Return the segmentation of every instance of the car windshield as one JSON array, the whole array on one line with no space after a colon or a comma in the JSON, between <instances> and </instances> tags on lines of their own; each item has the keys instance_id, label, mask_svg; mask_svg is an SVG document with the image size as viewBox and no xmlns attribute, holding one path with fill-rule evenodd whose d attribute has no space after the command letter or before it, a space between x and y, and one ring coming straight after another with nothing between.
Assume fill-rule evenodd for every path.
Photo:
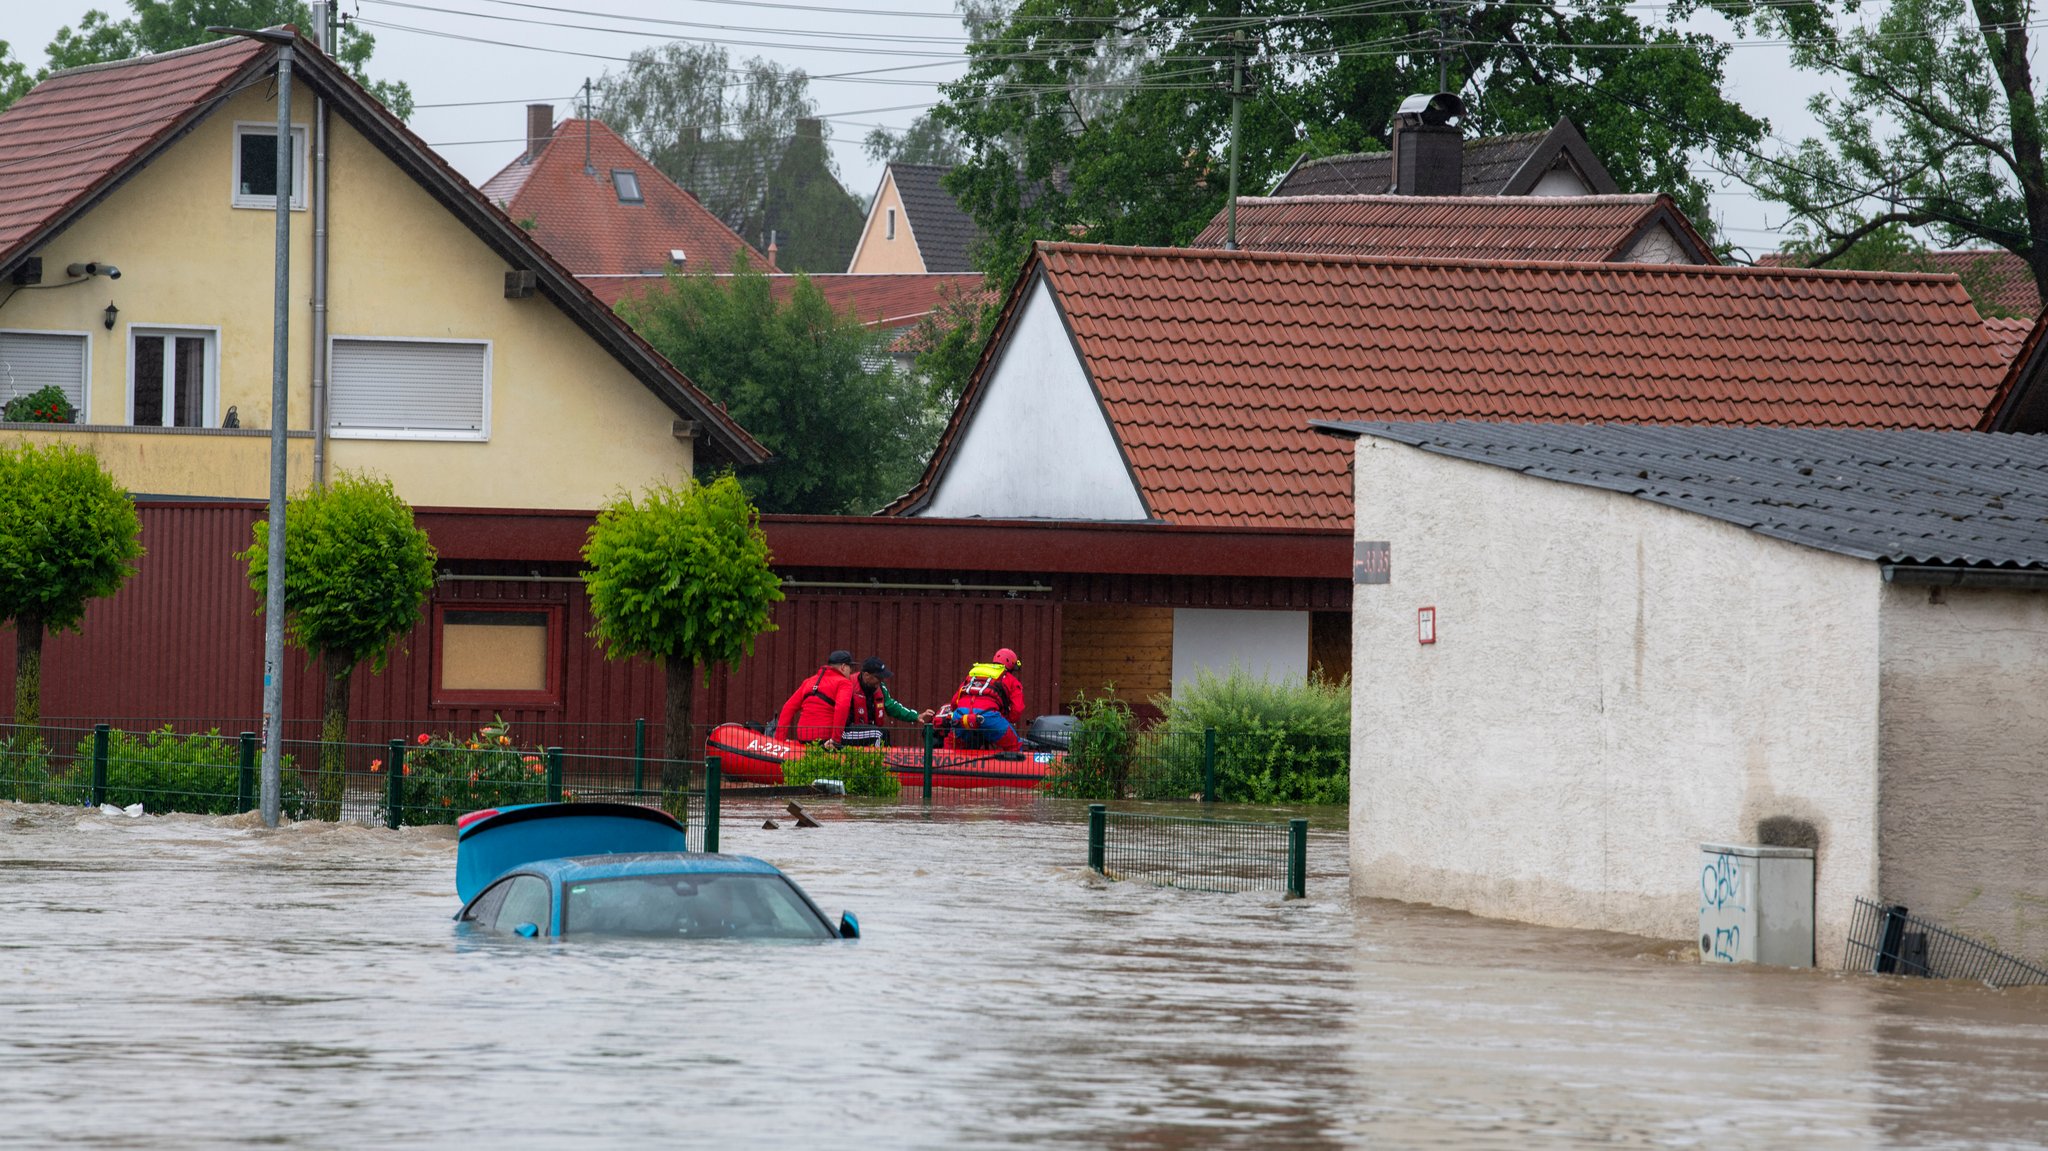
<instances>
[{"instance_id":1,"label":"car windshield","mask_svg":"<svg viewBox=\"0 0 2048 1151\"><path fill-rule=\"evenodd\" d=\"M786 880L778 875L693 873L637 876L575 882L568 884L562 924L563 934L576 933L701 938L831 939L831 930Z\"/></svg>"}]
</instances>

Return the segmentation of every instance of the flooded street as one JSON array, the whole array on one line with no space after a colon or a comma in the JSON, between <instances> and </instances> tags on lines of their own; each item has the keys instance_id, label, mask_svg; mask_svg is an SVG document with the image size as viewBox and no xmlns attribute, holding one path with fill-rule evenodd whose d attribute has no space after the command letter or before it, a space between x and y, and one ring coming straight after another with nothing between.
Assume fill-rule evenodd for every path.
<instances>
[{"instance_id":1,"label":"flooded street","mask_svg":"<svg viewBox=\"0 0 2048 1151\"><path fill-rule=\"evenodd\" d=\"M266 833L245 817L118 817L0 803L0 1145L328 1147L650 1145L965 1147L1023 1143L1065 1147L2023 1147L2048 1143L2048 989L2009 991L1818 972L1700 969L1684 951L1625 937L1538 929L1404 905L1348 900L1341 829L1313 831L1308 902L1103 883L1087 875L1081 808L1044 802L1001 817L816 803L821 829L762 831L762 809L728 808L724 847L785 866L828 913L854 908L867 937L823 946L492 940L456 934L452 831L306 824Z\"/></svg>"}]
</instances>

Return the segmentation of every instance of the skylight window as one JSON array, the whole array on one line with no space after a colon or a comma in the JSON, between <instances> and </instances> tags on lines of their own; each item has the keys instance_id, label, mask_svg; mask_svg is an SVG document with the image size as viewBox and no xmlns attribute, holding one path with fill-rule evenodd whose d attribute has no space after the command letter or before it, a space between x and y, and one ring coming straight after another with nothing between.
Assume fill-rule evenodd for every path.
<instances>
[{"instance_id":1,"label":"skylight window","mask_svg":"<svg viewBox=\"0 0 2048 1151\"><path fill-rule=\"evenodd\" d=\"M623 203L642 203L643 199L636 173L628 169L612 169L611 175L619 201Z\"/></svg>"}]
</instances>

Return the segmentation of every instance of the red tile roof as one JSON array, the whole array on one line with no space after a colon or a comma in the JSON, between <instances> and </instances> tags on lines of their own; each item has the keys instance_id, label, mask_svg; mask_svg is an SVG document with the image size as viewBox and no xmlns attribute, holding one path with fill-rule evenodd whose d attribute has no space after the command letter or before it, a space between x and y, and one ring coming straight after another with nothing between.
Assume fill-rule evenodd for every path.
<instances>
[{"instance_id":1,"label":"red tile roof","mask_svg":"<svg viewBox=\"0 0 2048 1151\"><path fill-rule=\"evenodd\" d=\"M209 111L214 100L230 93L237 80L261 82L247 74L268 64L265 44L247 38L233 38L125 62L90 66L56 73L0 114L0 269L32 251L53 228L118 184L134 166L179 129Z\"/></svg>"},{"instance_id":2,"label":"red tile roof","mask_svg":"<svg viewBox=\"0 0 2048 1151\"><path fill-rule=\"evenodd\" d=\"M985 280L979 273L925 274L814 274L809 277L836 312L851 311L871 328L892 328L910 326L941 305L948 295L980 294ZM664 276L585 278L584 283L603 301L614 306L621 300L664 282ZM786 299L796 276L780 274L770 277L771 289L778 299Z\"/></svg>"},{"instance_id":3,"label":"red tile roof","mask_svg":"<svg viewBox=\"0 0 2048 1151\"><path fill-rule=\"evenodd\" d=\"M2022 258L2004 249L1936 251L1921 253L1911 258L1912 270L1963 277L1994 310L2026 321L2041 314L2041 297L2030 267ZM1758 266L1783 267L1802 266L1802 258L1785 253L1767 253L1757 258Z\"/></svg>"},{"instance_id":4,"label":"red tile roof","mask_svg":"<svg viewBox=\"0 0 2048 1151\"><path fill-rule=\"evenodd\" d=\"M1176 524L1324 527L1350 522L1349 448L1308 430L1310 419L1555 421L1893 428L1970 428L1977 423L2006 369L2010 342L1986 327L1954 278L1932 276L1667 265L1444 261L1050 244L1041 246L1007 303L1003 320L920 485L888 510L913 512L946 464L974 410L992 358L1039 274L1052 289L1152 517Z\"/></svg>"},{"instance_id":5,"label":"red tile roof","mask_svg":"<svg viewBox=\"0 0 2048 1151\"><path fill-rule=\"evenodd\" d=\"M1710 250L1669 197L1652 195L1575 196L1571 197L1492 196L1317 195L1313 196L1239 198L1237 213L1237 241L1241 250L1438 258L1619 261L1649 229L1663 226L1690 248L1690 263L1717 263ZM1221 248L1228 233L1225 209L1189 245L1200 248Z\"/></svg>"},{"instance_id":6,"label":"red tile roof","mask_svg":"<svg viewBox=\"0 0 2048 1151\"><path fill-rule=\"evenodd\" d=\"M243 85L265 82L274 71L275 45L249 38L229 37L191 48L61 72L47 79L0 114L0 276L7 272L226 101ZM567 269L308 40L294 39L295 79L328 99L332 108L402 170L431 191L442 206L511 265L535 271L542 291L575 323L674 411L706 425L707 443L732 462L753 465L771 457L758 441L576 280Z\"/></svg>"},{"instance_id":7,"label":"red tile roof","mask_svg":"<svg viewBox=\"0 0 2048 1151\"><path fill-rule=\"evenodd\" d=\"M532 161L524 153L484 184L483 191L516 221L534 220L533 236L577 276L657 272L669 265L671 249L686 252L686 267L721 272L731 269L734 254L743 254L750 265L766 271L766 259L600 120L565 119L557 127ZM633 171L643 198L641 203L622 202L613 185L613 170ZM586 128L590 163L596 174L585 172Z\"/></svg>"}]
</instances>

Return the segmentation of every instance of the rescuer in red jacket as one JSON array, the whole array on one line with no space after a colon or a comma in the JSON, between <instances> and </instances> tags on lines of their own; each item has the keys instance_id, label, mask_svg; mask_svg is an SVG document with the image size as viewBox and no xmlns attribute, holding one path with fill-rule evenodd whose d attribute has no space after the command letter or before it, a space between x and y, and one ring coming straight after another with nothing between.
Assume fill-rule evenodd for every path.
<instances>
[{"instance_id":1,"label":"rescuer in red jacket","mask_svg":"<svg viewBox=\"0 0 2048 1151\"><path fill-rule=\"evenodd\" d=\"M1024 690L1016 672L1022 661L1011 648L1000 648L988 662L974 664L942 714L942 725L948 728L948 745L960 749L992 748L1002 751L1016 751L1022 747L1018 729L1022 727L1025 704Z\"/></svg>"},{"instance_id":2,"label":"rescuer in red jacket","mask_svg":"<svg viewBox=\"0 0 2048 1151\"><path fill-rule=\"evenodd\" d=\"M795 742L823 742L829 749L838 747L854 705L857 689L854 677L855 662L851 652L836 649L829 654L823 666L799 685L782 707L775 728L776 737Z\"/></svg>"}]
</instances>

